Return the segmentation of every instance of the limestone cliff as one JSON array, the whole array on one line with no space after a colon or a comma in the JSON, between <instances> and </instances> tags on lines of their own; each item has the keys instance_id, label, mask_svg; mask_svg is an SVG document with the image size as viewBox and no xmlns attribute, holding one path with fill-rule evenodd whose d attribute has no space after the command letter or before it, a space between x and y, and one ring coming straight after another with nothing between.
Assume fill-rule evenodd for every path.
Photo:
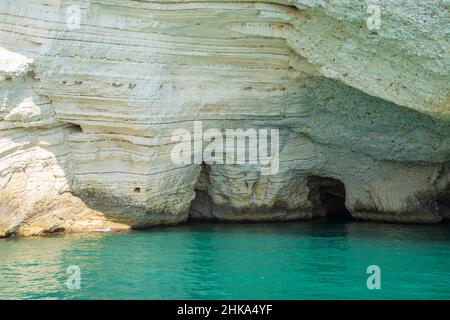
<instances>
[{"instance_id":1,"label":"limestone cliff","mask_svg":"<svg viewBox=\"0 0 450 320\"><path fill-rule=\"evenodd\" d=\"M353 217L364 220L434 223L450 217L450 19L449 2L445 0L390 0L368 1L346 0L229 0L225 1L197 0L90 0L76 1L54 0L0 0L0 236L16 234L28 235L59 231L119 230L183 222L188 218L242 221L309 219L327 214L322 196L325 190L345 198L345 205ZM257 165L176 165L171 160L172 132L180 128L191 129L194 121L202 121L204 128L277 128L280 133L280 169L276 175L262 175ZM380 8L380 28L370 29L367 23L373 4Z\"/></svg>"}]
</instances>

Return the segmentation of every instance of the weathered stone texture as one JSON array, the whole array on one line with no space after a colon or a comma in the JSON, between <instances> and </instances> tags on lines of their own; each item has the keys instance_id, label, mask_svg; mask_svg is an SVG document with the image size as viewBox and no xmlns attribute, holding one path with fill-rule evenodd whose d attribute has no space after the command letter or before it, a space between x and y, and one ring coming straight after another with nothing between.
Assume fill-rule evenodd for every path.
<instances>
[{"instance_id":1,"label":"weathered stone texture","mask_svg":"<svg viewBox=\"0 0 450 320\"><path fill-rule=\"evenodd\" d=\"M366 25L368 1L343 0L209 1L197 0L125 1L3 0L0 6L0 235L31 234L60 231L123 230L185 221L188 217L237 221L310 219L324 214L312 202L311 177L328 177L341 181L345 187L347 208L355 218L365 220L435 223L449 217L450 145L450 104L449 1L380 0L381 30L369 31ZM181 128L193 130L193 121L203 121L204 128L276 128L280 130L280 172L272 176L262 176L258 166L202 165L176 166L170 159L172 131ZM67 7L74 4L80 5L81 25L73 30L68 24Z\"/></svg>"}]
</instances>

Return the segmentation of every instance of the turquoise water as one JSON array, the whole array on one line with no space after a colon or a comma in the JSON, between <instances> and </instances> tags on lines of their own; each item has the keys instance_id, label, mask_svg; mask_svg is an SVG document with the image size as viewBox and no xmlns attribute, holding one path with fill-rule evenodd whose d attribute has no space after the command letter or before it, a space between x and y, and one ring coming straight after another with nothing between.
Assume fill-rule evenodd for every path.
<instances>
[{"instance_id":1,"label":"turquoise water","mask_svg":"<svg viewBox=\"0 0 450 320\"><path fill-rule=\"evenodd\" d=\"M157 228L142 232L111 234L72 235L36 238L0 239L0 299L197 299L393 299L450 299L450 225L422 226L409 226L353 222L347 223L303 222L280 224L193 224L169 228ZM378 265L381 270L381 290L368 290L366 269L369 265ZM81 273L81 290L69 290L65 283L69 275L65 272L70 265L79 266Z\"/></svg>"}]
</instances>

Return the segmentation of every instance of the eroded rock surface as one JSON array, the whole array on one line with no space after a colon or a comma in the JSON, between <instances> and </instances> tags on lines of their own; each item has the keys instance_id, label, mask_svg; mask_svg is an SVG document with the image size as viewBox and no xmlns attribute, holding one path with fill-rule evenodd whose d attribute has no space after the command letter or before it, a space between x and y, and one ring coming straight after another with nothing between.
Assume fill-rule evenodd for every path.
<instances>
[{"instance_id":1,"label":"eroded rock surface","mask_svg":"<svg viewBox=\"0 0 450 320\"><path fill-rule=\"evenodd\" d=\"M377 1L381 11L381 29L374 31L366 27L368 1L275 0L271 1L122 1L4 0L0 7L0 235L33 234L60 231L123 230L161 224L177 224L189 218L246 221L309 219L327 214L319 193L334 189L327 178L341 182L345 188L345 205L355 219L380 221L434 223L450 217L450 108L449 1L431 0ZM202 121L205 128L275 128L280 130L280 169L276 175L262 175L258 165L176 165L171 161L172 133L179 128L193 130L193 121ZM80 13L80 25L72 13Z\"/></svg>"}]
</instances>

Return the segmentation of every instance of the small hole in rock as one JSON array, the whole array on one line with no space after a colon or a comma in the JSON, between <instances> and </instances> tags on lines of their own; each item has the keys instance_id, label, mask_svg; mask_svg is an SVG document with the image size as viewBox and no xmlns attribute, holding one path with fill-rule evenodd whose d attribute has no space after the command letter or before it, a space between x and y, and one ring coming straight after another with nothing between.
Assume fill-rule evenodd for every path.
<instances>
[{"instance_id":1,"label":"small hole in rock","mask_svg":"<svg viewBox=\"0 0 450 320\"><path fill-rule=\"evenodd\" d=\"M71 132L82 132L82 127L80 125L76 124L70 124L69 128L73 131Z\"/></svg>"},{"instance_id":2,"label":"small hole in rock","mask_svg":"<svg viewBox=\"0 0 450 320\"><path fill-rule=\"evenodd\" d=\"M135 188L134 189L135 194L136 193L140 193L141 192L141 188L137 187Z\"/></svg>"}]
</instances>

